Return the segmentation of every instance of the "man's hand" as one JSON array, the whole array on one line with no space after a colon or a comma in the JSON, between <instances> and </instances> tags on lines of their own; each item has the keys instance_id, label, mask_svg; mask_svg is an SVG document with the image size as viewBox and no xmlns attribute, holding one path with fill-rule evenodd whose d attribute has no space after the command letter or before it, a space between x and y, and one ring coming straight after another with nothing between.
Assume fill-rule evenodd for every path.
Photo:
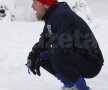
<instances>
[{"instance_id":1,"label":"man's hand","mask_svg":"<svg viewBox=\"0 0 108 90\"><path fill-rule=\"evenodd\" d=\"M39 59L38 58L38 53L34 52L36 51L31 51L28 56L27 62L26 66L28 67L28 72L30 75L30 70L34 75L38 74L36 75L40 76L40 68L41 64Z\"/></svg>"}]
</instances>

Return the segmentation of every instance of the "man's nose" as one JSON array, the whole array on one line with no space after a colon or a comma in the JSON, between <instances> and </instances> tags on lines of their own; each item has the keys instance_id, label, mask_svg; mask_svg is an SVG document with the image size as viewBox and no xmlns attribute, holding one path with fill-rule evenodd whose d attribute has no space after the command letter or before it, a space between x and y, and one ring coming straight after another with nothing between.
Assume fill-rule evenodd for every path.
<instances>
[{"instance_id":1,"label":"man's nose","mask_svg":"<svg viewBox=\"0 0 108 90\"><path fill-rule=\"evenodd\" d=\"M33 2L31 7L33 8L34 7Z\"/></svg>"}]
</instances>

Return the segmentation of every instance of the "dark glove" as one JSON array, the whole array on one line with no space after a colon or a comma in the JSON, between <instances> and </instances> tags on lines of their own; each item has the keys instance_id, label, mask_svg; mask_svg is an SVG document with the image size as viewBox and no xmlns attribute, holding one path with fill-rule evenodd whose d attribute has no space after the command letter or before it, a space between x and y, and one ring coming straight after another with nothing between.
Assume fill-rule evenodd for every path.
<instances>
[{"instance_id":1,"label":"dark glove","mask_svg":"<svg viewBox=\"0 0 108 90\"><path fill-rule=\"evenodd\" d=\"M39 58L38 57L38 53L34 51L31 51L28 56L27 62L26 66L28 67L28 72L30 75L30 70L34 75L38 74L36 75L40 76L40 68L41 64Z\"/></svg>"}]
</instances>

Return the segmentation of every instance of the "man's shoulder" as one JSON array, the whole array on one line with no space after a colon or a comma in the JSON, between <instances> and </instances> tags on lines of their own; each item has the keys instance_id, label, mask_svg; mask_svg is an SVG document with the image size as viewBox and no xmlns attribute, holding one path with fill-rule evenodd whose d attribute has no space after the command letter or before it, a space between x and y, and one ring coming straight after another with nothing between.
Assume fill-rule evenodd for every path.
<instances>
[{"instance_id":1,"label":"man's shoulder","mask_svg":"<svg viewBox=\"0 0 108 90\"><path fill-rule=\"evenodd\" d=\"M65 16L72 16L73 12L74 13L71 9L67 3L63 2L62 2L60 3L59 3L58 7L52 12L51 16L54 18L59 18L57 19L61 18L65 18Z\"/></svg>"}]
</instances>

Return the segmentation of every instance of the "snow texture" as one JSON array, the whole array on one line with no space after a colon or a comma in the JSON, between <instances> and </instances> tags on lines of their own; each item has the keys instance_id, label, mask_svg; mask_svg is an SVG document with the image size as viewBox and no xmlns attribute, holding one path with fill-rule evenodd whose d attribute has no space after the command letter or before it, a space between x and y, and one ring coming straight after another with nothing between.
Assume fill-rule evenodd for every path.
<instances>
[{"instance_id":1,"label":"snow texture","mask_svg":"<svg viewBox=\"0 0 108 90\"><path fill-rule=\"evenodd\" d=\"M31 9L32 1L33 0L22 0L24 1L20 0L10 0L12 1L4 0L0 0L1 5L0 3L0 5L5 6L10 10L7 10L7 14L10 14L10 18L14 15L15 16L15 20L20 21L18 20L31 21L35 21L36 19L35 14L32 8ZM66 1L74 12L80 16L89 24L93 23L92 22L92 18L90 14L91 14L90 8L89 7L85 1L86 0L58 0L61 1ZM8 16L9 18L9 15L7 15Z\"/></svg>"},{"instance_id":2,"label":"snow texture","mask_svg":"<svg viewBox=\"0 0 108 90\"><path fill-rule=\"evenodd\" d=\"M38 40L40 34L43 28L44 24L43 22L28 22L24 21L22 22L18 22L16 21L12 22L6 19L0 21L0 90L62 90L59 88L63 85L57 79L47 72L41 68L41 77L30 75L27 73L27 69L25 65L28 53L31 49L31 48ZM93 20L97 23L96 25L92 30L98 41L103 54L105 60L104 65L99 75L94 78L90 79L86 79L88 86L89 86L93 89L91 90L108 90L108 60L107 62L108 56L108 38L107 32L108 34L108 24L107 26L108 20L108 14L107 10L105 13L107 2L108 1L103 2L104 0L102 1L94 0L94 2L92 2L89 0L90 6L92 6L93 13L94 15ZM97 7L95 6L96 4L97 6ZM101 4L102 7L100 7Z\"/></svg>"}]
</instances>

